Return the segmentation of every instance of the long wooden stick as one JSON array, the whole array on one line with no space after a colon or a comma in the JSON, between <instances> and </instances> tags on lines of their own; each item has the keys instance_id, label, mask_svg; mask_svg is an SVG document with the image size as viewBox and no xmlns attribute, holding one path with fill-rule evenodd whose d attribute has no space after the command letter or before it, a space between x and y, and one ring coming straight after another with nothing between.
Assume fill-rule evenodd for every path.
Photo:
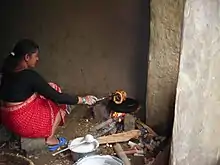
<instances>
[{"instance_id":1,"label":"long wooden stick","mask_svg":"<svg viewBox=\"0 0 220 165\"><path fill-rule=\"evenodd\" d=\"M122 142L126 142L133 138L137 138L141 135L141 131L139 130L133 130L129 131L121 133L114 134L106 136L104 136L97 138L97 139L99 143L100 144L113 143Z\"/></svg>"},{"instance_id":2,"label":"long wooden stick","mask_svg":"<svg viewBox=\"0 0 220 165\"><path fill-rule=\"evenodd\" d=\"M118 143L116 143L113 147L118 156L124 163L124 165L131 165L131 163L128 158L126 154L124 152L120 144Z\"/></svg>"}]
</instances>

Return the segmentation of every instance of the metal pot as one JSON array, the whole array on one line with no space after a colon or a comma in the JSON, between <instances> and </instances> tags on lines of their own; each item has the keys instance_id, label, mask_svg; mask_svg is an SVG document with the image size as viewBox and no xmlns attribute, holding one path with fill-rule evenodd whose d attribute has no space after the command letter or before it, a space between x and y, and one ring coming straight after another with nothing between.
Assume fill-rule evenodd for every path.
<instances>
[{"instance_id":1,"label":"metal pot","mask_svg":"<svg viewBox=\"0 0 220 165\"><path fill-rule=\"evenodd\" d=\"M99 143L96 139L92 144L88 144L91 145L87 148L89 149L86 149L86 146L79 145L81 146L78 147L73 147L75 148L71 147L77 144L77 143L83 139L83 137L80 137L75 139L71 141L70 140L68 147L71 152L72 157L74 162L78 161L78 160L87 156L92 156L97 154L97 152L99 145ZM81 147L82 150L79 149L79 147ZM84 148L84 149L82 148L83 146ZM93 145L93 149L92 147Z\"/></svg>"},{"instance_id":2,"label":"metal pot","mask_svg":"<svg viewBox=\"0 0 220 165\"><path fill-rule=\"evenodd\" d=\"M72 158L74 162L75 162L83 158L88 156L92 156L97 155L97 151L96 150L91 152L85 153L79 153L71 151Z\"/></svg>"},{"instance_id":3,"label":"metal pot","mask_svg":"<svg viewBox=\"0 0 220 165\"><path fill-rule=\"evenodd\" d=\"M93 156L87 156L83 158L78 160L78 161L73 164L74 165L108 165L106 164L111 165L109 164L114 165L112 164L117 165L124 165L123 161L116 157L108 155L97 155Z\"/></svg>"}]
</instances>

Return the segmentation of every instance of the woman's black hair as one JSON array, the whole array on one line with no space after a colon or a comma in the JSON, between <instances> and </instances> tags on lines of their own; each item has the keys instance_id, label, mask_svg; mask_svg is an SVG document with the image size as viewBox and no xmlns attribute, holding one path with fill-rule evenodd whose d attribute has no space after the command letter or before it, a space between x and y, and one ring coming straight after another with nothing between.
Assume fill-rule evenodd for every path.
<instances>
[{"instance_id":1,"label":"woman's black hair","mask_svg":"<svg viewBox=\"0 0 220 165\"><path fill-rule=\"evenodd\" d=\"M39 48L39 47L33 40L27 39L22 39L18 41L14 47L12 52L11 52L9 56L6 57L3 63L2 70L1 68L1 73L4 74L10 73L14 71L18 64L24 57L26 54L30 55L36 52Z\"/></svg>"}]
</instances>

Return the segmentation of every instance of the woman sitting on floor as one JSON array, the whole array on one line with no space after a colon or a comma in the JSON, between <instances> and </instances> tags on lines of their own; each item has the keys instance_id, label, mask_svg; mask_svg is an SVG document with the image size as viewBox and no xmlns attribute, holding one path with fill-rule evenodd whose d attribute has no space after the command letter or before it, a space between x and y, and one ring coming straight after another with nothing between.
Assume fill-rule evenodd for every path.
<instances>
[{"instance_id":1,"label":"woman sitting on floor","mask_svg":"<svg viewBox=\"0 0 220 165\"><path fill-rule=\"evenodd\" d=\"M94 96L89 95L84 97L76 96L71 96L65 93L61 93L60 87L53 83L48 83L35 71L30 68L34 68L39 59L38 55L39 47L34 41L27 39L22 39L17 43L9 56L5 59L2 70L2 74L0 90L1 109L1 121L7 128L21 137L32 138L45 138L45 141L50 151L54 151L62 146L67 144L67 140L63 137L55 138L55 132L59 125L64 125L64 118L68 109L69 105L82 104L92 105L96 102L97 98Z\"/></svg>"}]
</instances>

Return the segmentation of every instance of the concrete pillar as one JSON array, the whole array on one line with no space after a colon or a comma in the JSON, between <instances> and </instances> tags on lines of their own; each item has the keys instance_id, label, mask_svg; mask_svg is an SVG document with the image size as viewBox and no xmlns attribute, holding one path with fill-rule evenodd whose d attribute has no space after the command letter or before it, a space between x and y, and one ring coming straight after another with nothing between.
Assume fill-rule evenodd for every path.
<instances>
[{"instance_id":1,"label":"concrete pillar","mask_svg":"<svg viewBox=\"0 0 220 165\"><path fill-rule=\"evenodd\" d=\"M173 131L173 136L171 152L171 165L218 165L220 156L220 0L187 0L185 7L184 18L182 44L179 75L177 89L174 126Z\"/></svg>"},{"instance_id":2,"label":"concrete pillar","mask_svg":"<svg viewBox=\"0 0 220 165\"><path fill-rule=\"evenodd\" d=\"M175 96L176 87L177 81L178 69L180 50L181 27L182 27L183 12L184 0L151 0L151 23L150 27L151 31L150 38L150 48L148 70L147 100L147 123L152 126L158 125L164 130L168 125L168 121L172 121L172 114L174 110ZM164 126L163 129L161 126Z\"/></svg>"}]
</instances>

